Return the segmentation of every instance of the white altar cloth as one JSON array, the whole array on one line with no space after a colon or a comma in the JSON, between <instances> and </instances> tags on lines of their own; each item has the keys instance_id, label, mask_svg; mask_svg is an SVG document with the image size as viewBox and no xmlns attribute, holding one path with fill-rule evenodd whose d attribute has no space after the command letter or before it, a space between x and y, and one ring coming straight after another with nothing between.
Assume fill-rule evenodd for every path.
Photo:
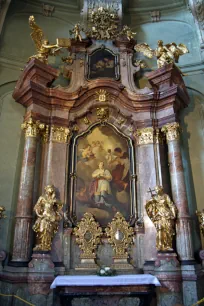
<instances>
[{"instance_id":1,"label":"white altar cloth","mask_svg":"<svg viewBox=\"0 0 204 306\"><path fill-rule=\"evenodd\" d=\"M70 276L72 275L62 276L57 276L51 285L50 289L53 289L59 286L115 286L136 285L150 285L161 286L161 285L158 279L154 276L150 274L139 274L137 275L121 275L106 277L95 275L76 275Z\"/></svg>"}]
</instances>

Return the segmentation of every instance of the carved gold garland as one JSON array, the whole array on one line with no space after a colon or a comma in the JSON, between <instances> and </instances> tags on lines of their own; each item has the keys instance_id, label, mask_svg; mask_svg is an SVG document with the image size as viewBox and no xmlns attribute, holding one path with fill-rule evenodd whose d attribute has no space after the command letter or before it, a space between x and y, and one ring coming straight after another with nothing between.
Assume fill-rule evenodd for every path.
<instances>
[{"instance_id":1,"label":"carved gold garland","mask_svg":"<svg viewBox=\"0 0 204 306\"><path fill-rule=\"evenodd\" d=\"M108 242L112 245L115 252L115 258L128 258L127 248L133 243L133 236L134 232L132 227L130 227L129 223L128 223L120 212L117 212L111 223L110 222L105 230L105 231L108 237Z\"/></svg>"},{"instance_id":2,"label":"carved gold garland","mask_svg":"<svg viewBox=\"0 0 204 306\"><path fill-rule=\"evenodd\" d=\"M102 235L102 229L99 224L100 223L96 222L92 214L90 213L85 213L84 216L74 229L73 233L76 237L76 243L80 246L78 247L82 250L82 254L80 256L81 259L87 259L91 258L92 259L96 258L96 254L95 252L97 247L100 242L100 238Z\"/></svg>"}]
</instances>

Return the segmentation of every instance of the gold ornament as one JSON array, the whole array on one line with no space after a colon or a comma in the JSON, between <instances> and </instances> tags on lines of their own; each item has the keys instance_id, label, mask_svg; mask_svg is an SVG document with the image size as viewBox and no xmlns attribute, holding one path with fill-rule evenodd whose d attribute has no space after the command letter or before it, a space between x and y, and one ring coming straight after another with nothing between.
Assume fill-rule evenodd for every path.
<instances>
[{"instance_id":1,"label":"gold ornament","mask_svg":"<svg viewBox=\"0 0 204 306\"><path fill-rule=\"evenodd\" d=\"M178 140L180 137L180 129L181 131L179 123L175 122L173 123L169 123L163 126L161 130L163 132L166 134L167 141L169 141Z\"/></svg>"},{"instance_id":2,"label":"gold ornament","mask_svg":"<svg viewBox=\"0 0 204 306\"><path fill-rule=\"evenodd\" d=\"M52 241L59 228L59 223L62 218L62 203L57 200L56 197L54 186L50 185L45 187L45 194L40 197L34 207L34 210L37 216L37 218L33 227L34 232L36 232L36 245L33 251L50 251L51 249Z\"/></svg>"},{"instance_id":3,"label":"gold ornament","mask_svg":"<svg viewBox=\"0 0 204 306\"><path fill-rule=\"evenodd\" d=\"M150 58L157 57L157 64L158 68L160 68L167 64L172 63L178 63L179 59L179 57L189 52L186 46L187 45L181 44L178 45L174 42L164 45L162 40L158 40L158 47L154 50L150 48L148 44L144 43L135 45L134 49L138 52L142 52L146 57Z\"/></svg>"},{"instance_id":4,"label":"gold ornament","mask_svg":"<svg viewBox=\"0 0 204 306\"><path fill-rule=\"evenodd\" d=\"M68 143L68 141L71 135L71 133L69 129L64 127L58 127L53 125L52 127L51 125L51 140L52 142L63 143Z\"/></svg>"},{"instance_id":5,"label":"gold ornament","mask_svg":"<svg viewBox=\"0 0 204 306\"><path fill-rule=\"evenodd\" d=\"M134 232L132 227L130 227L129 223L128 223L120 212L117 212L111 223L110 222L105 230L105 231L108 238L108 242L112 245L115 252L115 254L114 258L119 259L127 259L128 255L127 250L130 245L133 244L133 236Z\"/></svg>"},{"instance_id":6,"label":"gold ornament","mask_svg":"<svg viewBox=\"0 0 204 306\"><path fill-rule=\"evenodd\" d=\"M154 141L154 131L152 127L147 127L149 128L144 128L136 130L135 135L137 143L137 145L141 145L152 144Z\"/></svg>"},{"instance_id":7,"label":"gold ornament","mask_svg":"<svg viewBox=\"0 0 204 306\"><path fill-rule=\"evenodd\" d=\"M91 12L90 19L91 29L86 31L87 36L93 38L97 40L110 40L114 39L118 36L118 32L119 20L118 13L116 9L110 9L102 7L98 7L100 8L95 9Z\"/></svg>"},{"instance_id":8,"label":"gold ornament","mask_svg":"<svg viewBox=\"0 0 204 306\"><path fill-rule=\"evenodd\" d=\"M133 37L137 34L136 32L132 32L131 28L126 25L124 25L121 32L120 31L119 35L126 36L129 41L133 39L135 38Z\"/></svg>"},{"instance_id":9,"label":"gold ornament","mask_svg":"<svg viewBox=\"0 0 204 306\"><path fill-rule=\"evenodd\" d=\"M109 97L109 93L105 90L101 89L98 91L96 91L96 97L97 95L96 101L103 102L107 102L107 98Z\"/></svg>"},{"instance_id":10,"label":"gold ornament","mask_svg":"<svg viewBox=\"0 0 204 306\"><path fill-rule=\"evenodd\" d=\"M199 222L200 230L203 236L204 239L204 210L203 208L202 212L196 211L196 213L198 217Z\"/></svg>"},{"instance_id":11,"label":"gold ornament","mask_svg":"<svg viewBox=\"0 0 204 306\"><path fill-rule=\"evenodd\" d=\"M30 27L32 30L31 37L33 41L35 44L37 50L37 54L30 57L28 61L29 61L33 58L35 58L45 63L46 65L48 62L48 56L51 55L55 56L57 52L62 48L68 48L72 45L70 39L66 39L62 38L57 39L56 44L52 44L50 45L48 40L44 38L44 34L41 28L36 24L34 16L30 16L29 19L29 23Z\"/></svg>"},{"instance_id":12,"label":"gold ornament","mask_svg":"<svg viewBox=\"0 0 204 306\"><path fill-rule=\"evenodd\" d=\"M147 202L145 206L148 216L154 224L157 231L156 246L158 251L172 251L172 245L173 237L175 234L175 220L178 212L177 208L168 195L164 193L162 186L156 186L154 190L157 193L154 195L152 195L151 199Z\"/></svg>"},{"instance_id":13,"label":"gold ornament","mask_svg":"<svg viewBox=\"0 0 204 306\"><path fill-rule=\"evenodd\" d=\"M0 219L6 218L5 211L5 207L4 206L0 206Z\"/></svg>"},{"instance_id":14,"label":"gold ornament","mask_svg":"<svg viewBox=\"0 0 204 306\"><path fill-rule=\"evenodd\" d=\"M49 125L47 125L46 124L45 129L42 133L42 139L43 143L48 143L49 139Z\"/></svg>"},{"instance_id":15,"label":"gold ornament","mask_svg":"<svg viewBox=\"0 0 204 306\"><path fill-rule=\"evenodd\" d=\"M77 40L82 41L81 31L84 31L83 27L79 24L81 23L77 23L72 30L68 31L70 32L70 35L74 35L74 39Z\"/></svg>"},{"instance_id":16,"label":"gold ornament","mask_svg":"<svg viewBox=\"0 0 204 306\"><path fill-rule=\"evenodd\" d=\"M84 216L74 229L73 233L76 237L76 242L79 246L79 247L82 251L81 256L80 254L81 261L81 265L76 267L76 269L97 269L97 265L95 263L97 245L101 243L102 229L97 221L96 222L92 214L90 213L85 213Z\"/></svg>"},{"instance_id":17,"label":"gold ornament","mask_svg":"<svg viewBox=\"0 0 204 306\"><path fill-rule=\"evenodd\" d=\"M108 119L109 115L109 111L108 107L99 107L101 108L97 108L96 113L97 117L101 120L105 120Z\"/></svg>"},{"instance_id":18,"label":"gold ornament","mask_svg":"<svg viewBox=\"0 0 204 306\"><path fill-rule=\"evenodd\" d=\"M89 125L91 123L87 116L86 115L83 119L83 122L87 125Z\"/></svg>"},{"instance_id":19,"label":"gold ornament","mask_svg":"<svg viewBox=\"0 0 204 306\"><path fill-rule=\"evenodd\" d=\"M29 121L25 121L22 125L21 123L21 129L24 130L25 134L25 137L37 137L39 134L41 130L42 132L45 128L45 124L39 122L41 121L37 120L38 121L34 122L31 116L28 120Z\"/></svg>"}]
</instances>

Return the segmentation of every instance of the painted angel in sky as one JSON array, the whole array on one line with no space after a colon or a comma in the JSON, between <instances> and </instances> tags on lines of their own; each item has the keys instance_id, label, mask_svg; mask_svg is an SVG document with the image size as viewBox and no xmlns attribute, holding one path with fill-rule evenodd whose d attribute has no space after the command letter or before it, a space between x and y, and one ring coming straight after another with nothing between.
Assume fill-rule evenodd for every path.
<instances>
[{"instance_id":1,"label":"painted angel in sky","mask_svg":"<svg viewBox=\"0 0 204 306\"><path fill-rule=\"evenodd\" d=\"M160 68L165 65L171 63L178 63L179 59L179 57L189 52L185 44L181 44L181 43L178 45L174 42L164 45L162 40L158 40L158 47L154 50L150 48L148 44L144 43L135 45L134 49L138 52L142 52L146 57L150 58L157 57L157 64L158 68Z\"/></svg>"}]
</instances>

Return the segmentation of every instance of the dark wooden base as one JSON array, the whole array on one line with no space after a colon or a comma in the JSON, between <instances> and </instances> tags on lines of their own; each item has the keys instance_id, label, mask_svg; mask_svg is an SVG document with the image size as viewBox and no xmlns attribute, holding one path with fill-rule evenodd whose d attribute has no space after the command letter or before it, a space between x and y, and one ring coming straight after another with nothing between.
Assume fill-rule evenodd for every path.
<instances>
[{"instance_id":1,"label":"dark wooden base","mask_svg":"<svg viewBox=\"0 0 204 306\"><path fill-rule=\"evenodd\" d=\"M73 298L83 298L85 297L94 298L98 297L97 306L104 305L103 298L110 300L110 306L112 299L116 300L117 297L118 301L125 297L136 297L140 299L140 303L139 306L150 306L153 296L155 296L155 286L151 285L145 286L88 286L78 287L76 286L60 287L55 291L60 297L61 306L71 306Z\"/></svg>"}]
</instances>

